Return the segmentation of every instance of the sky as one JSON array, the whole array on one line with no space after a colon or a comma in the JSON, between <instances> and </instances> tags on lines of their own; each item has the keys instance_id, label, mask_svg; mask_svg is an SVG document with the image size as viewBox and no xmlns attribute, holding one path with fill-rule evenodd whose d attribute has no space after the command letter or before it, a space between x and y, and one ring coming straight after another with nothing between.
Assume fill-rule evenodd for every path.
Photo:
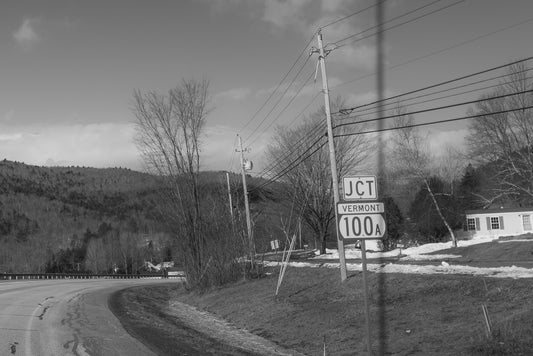
<instances>
[{"instance_id":1,"label":"sky","mask_svg":"<svg viewBox=\"0 0 533 356\"><path fill-rule=\"evenodd\" d=\"M0 6L0 158L36 165L64 165L144 169L134 141L135 130L132 99L134 90L166 93L186 79L209 80L211 114L208 118L202 145L202 169L238 171L236 134L240 134L257 170L266 165L263 154L276 126L293 127L324 105L320 72L316 73L317 55L307 55L312 46L317 46L316 32L320 27L327 50L331 49L326 61L331 96L344 98L347 108L375 100L376 44L375 33L375 0L279 0L259 1L237 0L156 0L152 1L4 0ZM395 95L531 56L531 35L533 31L533 2L526 0L388 0L384 2L385 20L384 44L385 60L385 95ZM446 146L463 147L468 130L466 121L432 126L427 129L433 151L442 151ZM416 118L423 121L465 115L467 106ZM458 102L480 96L478 92L448 100Z\"/></svg>"}]
</instances>

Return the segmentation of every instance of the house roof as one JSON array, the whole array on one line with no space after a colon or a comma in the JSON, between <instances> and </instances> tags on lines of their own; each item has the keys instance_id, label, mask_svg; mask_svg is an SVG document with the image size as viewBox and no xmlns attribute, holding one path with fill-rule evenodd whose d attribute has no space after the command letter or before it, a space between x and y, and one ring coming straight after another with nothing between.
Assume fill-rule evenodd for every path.
<instances>
[{"instance_id":1,"label":"house roof","mask_svg":"<svg viewBox=\"0 0 533 356\"><path fill-rule=\"evenodd\" d=\"M492 209L470 210L465 211L465 214L469 215L480 214L492 214L503 213L524 212L533 212L533 207L520 207L518 208L508 208Z\"/></svg>"}]
</instances>

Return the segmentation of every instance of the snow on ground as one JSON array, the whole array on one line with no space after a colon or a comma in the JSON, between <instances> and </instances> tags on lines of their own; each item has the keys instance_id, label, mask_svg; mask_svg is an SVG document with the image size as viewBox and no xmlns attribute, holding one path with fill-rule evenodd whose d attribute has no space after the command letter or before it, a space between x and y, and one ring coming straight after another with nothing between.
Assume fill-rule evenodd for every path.
<instances>
[{"instance_id":1,"label":"snow on ground","mask_svg":"<svg viewBox=\"0 0 533 356\"><path fill-rule=\"evenodd\" d=\"M509 267L491 267L487 268L459 265L451 265L444 262L440 265L421 265L399 264L390 263L386 264L367 264L367 269L372 272L381 273L428 274L453 274L474 275L498 278L533 278L533 269L513 266ZM446 254L426 255L425 254L453 247L451 242L445 242L443 243L432 243L404 249L398 249L386 252L371 252L367 251L367 258L392 257L398 257L398 261L409 261L434 260L441 261L447 259L457 258L462 256ZM318 259L322 260L325 259L338 260L339 256L337 250L328 250L326 255L321 255L316 257L317 261L309 262L290 262L288 266L295 267L309 267L340 268L339 263L319 263ZM362 252L353 245L347 245L345 251L346 259L359 259ZM493 239L486 238L462 241L458 241L458 247L468 246L492 241ZM346 268L350 271L362 271L362 264L356 263L348 263ZM266 264L273 267L280 265L280 262L270 262ZM508 241L498 241L501 242L510 242Z\"/></svg>"},{"instance_id":2,"label":"snow on ground","mask_svg":"<svg viewBox=\"0 0 533 356\"><path fill-rule=\"evenodd\" d=\"M462 257L458 255L424 255L426 254L453 247L452 242L443 242L441 243L431 243L404 249L397 248L397 249L385 252L372 252L367 250L366 255L367 258L394 257L398 257L400 261L418 260L438 260ZM361 259L361 250L355 248L355 245L345 245L345 253L346 259ZM458 241L458 247L463 247L492 241L494 239L487 238L482 239L462 240ZM326 255L320 255L315 258L319 259L339 259L338 251L335 249L326 249Z\"/></svg>"},{"instance_id":3,"label":"snow on ground","mask_svg":"<svg viewBox=\"0 0 533 356\"><path fill-rule=\"evenodd\" d=\"M458 265L450 265L446 266L442 265L420 265L398 264L389 263L387 264L367 264L367 270L376 273L391 273L414 274L455 274L483 276L497 278L533 278L533 269L513 266L509 267L494 267L486 268ZM289 267L305 267L316 268L320 267L327 268L340 268L339 263L324 263L320 264L309 262L290 262ZM362 264L347 263L347 271L362 271ZM280 262L268 262L267 265L273 267L280 265Z\"/></svg>"}]
</instances>

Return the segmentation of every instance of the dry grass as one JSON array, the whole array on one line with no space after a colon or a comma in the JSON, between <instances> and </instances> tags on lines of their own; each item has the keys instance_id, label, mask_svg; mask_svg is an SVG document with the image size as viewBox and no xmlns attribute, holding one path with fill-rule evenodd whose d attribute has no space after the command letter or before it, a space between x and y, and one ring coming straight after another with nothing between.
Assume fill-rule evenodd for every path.
<instances>
[{"instance_id":1,"label":"dry grass","mask_svg":"<svg viewBox=\"0 0 533 356\"><path fill-rule=\"evenodd\" d=\"M464 276L442 275L438 276L369 274L373 351L380 350L393 355L455 355L486 354L486 348L493 348L501 342L513 352L528 348L532 344L521 335L533 334L533 326L529 317L533 308L533 280L506 280ZM328 355L345 355L364 354L366 350L365 335L364 301L362 290L362 277L360 273L352 274L345 283L341 283L338 270L295 268L289 269L278 299L274 298L276 276L245 283L239 283L200 295L190 294L182 290L176 294L175 299L194 305L284 346L309 355L321 354L324 338L327 345ZM485 332L481 304L486 304L496 330L504 330L490 342L484 339ZM500 328L507 321L512 321L512 327ZM379 319L386 321L381 325Z\"/></svg>"}]
</instances>

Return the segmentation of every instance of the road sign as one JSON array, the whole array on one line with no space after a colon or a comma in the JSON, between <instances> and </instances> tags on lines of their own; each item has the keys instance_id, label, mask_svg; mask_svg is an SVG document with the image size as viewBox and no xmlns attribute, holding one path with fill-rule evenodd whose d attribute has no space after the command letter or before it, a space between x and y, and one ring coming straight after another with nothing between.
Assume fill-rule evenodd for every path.
<instances>
[{"instance_id":1,"label":"road sign","mask_svg":"<svg viewBox=\"0 0 533 356\"><path fill-rule=\"evenodd\" d=\"M337 214L376 214L385 212L384 208L384 204L381 202L365 202L349 203L343 202L345 203L337 203Z\"/></svg>"},{"instance_id":2,"label":"road sign","mask_svg":"<svg viewBox=\"0 0 533 356\"><path fill-rule=\"evenodd\" d=\"M350 214L342 215L338 214L338 227L343 239L378 239L384 236L386 229L386 224L382 214Z\"/></svg>"},{"instance_id":3,"label":"road sign","mask_svg":"<svg viewBox=\"0 0 533 356\"><path fill-rule=\"evenodd\" d=\"M353 177L343 177L343 192L344 200L376 200L378 196L377 191L376 176L355 176Z\"/></svg>"}]
</instances>

